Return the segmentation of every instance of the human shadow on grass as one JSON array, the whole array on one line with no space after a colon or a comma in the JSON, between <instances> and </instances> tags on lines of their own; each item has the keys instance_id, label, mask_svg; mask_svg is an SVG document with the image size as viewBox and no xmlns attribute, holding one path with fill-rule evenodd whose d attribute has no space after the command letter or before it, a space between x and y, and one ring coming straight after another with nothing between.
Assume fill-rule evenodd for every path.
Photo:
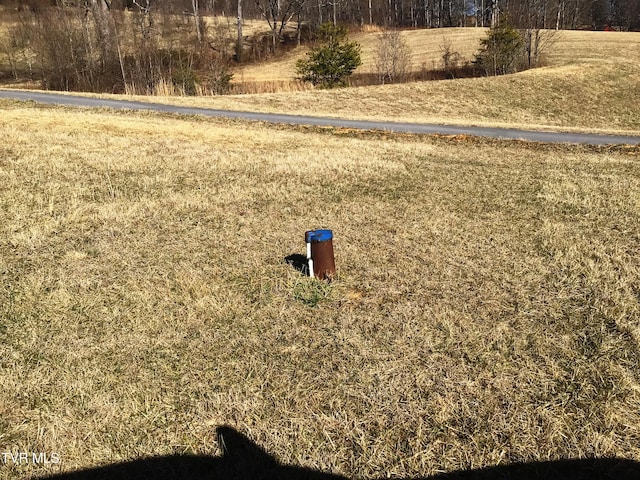
<instances>
[{"instance_id":1,"label":"human shadow on grass","mask_svg":"<svg viewBox=\"0 0 640 480\"><path fill-rule=\"evenodd\" d=\"M219 444L223 452L221 457L186 455L175 455L149 458L44 477L39 480L227 480L348 480L342 476L290 465L284 465L246 437L230 427L220 427L217 431ZM516 464L440 474L433 476L405 480L640 480L640 462L618 458L595 458L583 460L565 460Z\"/></svg>"}]
</instances>

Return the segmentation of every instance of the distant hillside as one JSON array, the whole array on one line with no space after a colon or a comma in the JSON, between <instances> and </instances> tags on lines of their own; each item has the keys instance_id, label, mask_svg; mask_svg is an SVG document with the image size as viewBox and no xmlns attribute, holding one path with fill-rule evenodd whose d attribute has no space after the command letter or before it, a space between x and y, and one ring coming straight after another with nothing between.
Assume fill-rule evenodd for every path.
<instances>
[{"instance_id":1,"label":"distant hillside","mask_svg":"<svg viewBox=\"0 0 640 480\"><path fill-rule=\"evenodd\" d=\"M411 49L411 70L416 71L422 69L432 69L441 67L443 49L448 42L453 51L457 51L463 60L471 61L474 54L478 49L480 39L486 34L486 28L444 28L438 29L406 30L399 32ZM268 62L268 66L261 63L243 65L234 69L236 76L235 81L281 81L292 80L296 77L295 68L296 61L305 57L308 47L301 46L272 61ZM375 73L375 58L376 46L378 39L382 33L382 29L374 29L374 31L351 34L349 38L361 43L363 65L357 69L355 73Z\"/></svg>"}]
</instances>

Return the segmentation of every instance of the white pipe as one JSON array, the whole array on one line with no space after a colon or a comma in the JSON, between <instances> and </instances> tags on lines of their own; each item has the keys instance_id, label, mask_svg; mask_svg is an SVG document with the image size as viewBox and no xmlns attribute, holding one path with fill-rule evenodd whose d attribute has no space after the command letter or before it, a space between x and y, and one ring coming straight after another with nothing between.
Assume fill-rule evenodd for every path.
<instances>
[{"instance_id":1,"label":"white pipe","mask_svg":"<svg viewBox=\"0 0 640 480\"><path fill-rule=\"evenodd\" d=\"M307 245L307 257L308 261L309 277L313 278L314 276L313 261L311 257L311 243L307 241L306 247Z\"/></svg>"}]
</instances>

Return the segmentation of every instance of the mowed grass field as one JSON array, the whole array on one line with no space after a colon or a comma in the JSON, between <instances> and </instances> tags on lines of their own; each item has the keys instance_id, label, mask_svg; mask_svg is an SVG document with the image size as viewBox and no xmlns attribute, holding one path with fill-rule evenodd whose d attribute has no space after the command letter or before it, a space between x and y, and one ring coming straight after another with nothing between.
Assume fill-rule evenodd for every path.
<instances>
[{"instance_id":1,"label":"mowed grass field","mask_svg":"<svg viewBox=\"0 0 640 480\"><path fill-rule=\"evenodd\" d=\"M301 114L347 118L510 127L531 129L617 133L640 135L640 32L596 32L562 31L555 33L553 44L548 48L544 67L506 76L423 82L326 90L310 90L194 98L182 97L154 97L151 101L228 109ZM401 32L412 50L412 65L414 69L438 67L441 55L441 45L447 42L467 60L471 60L487 30L479 28L453 28ZM286 88L295 76L295 60L305 57L306 48L299 48L268 64L254 64L235 70L234 81L270 85L276 90ZM363 64L358 71L365 73L375 71L375 49L379 31L352 35L363 45ZM295 82L291 88L301 88Z\"/></svg>"},{"instance_id":2,"label":"mowed grass field","mask_svg":"<svg viewBox=\"0 0 640 480\"><path fill-rule=\"evenodd\" d=\"M521 461L616 456L640 460L640 155L638 148L602 149L291 128L208 119L39 107L2 100L0 132L0 451L58 453L60 465L0 464L0 479L17 479L153 455L196 453L219 455L214 428L231 425L283 461L360 478L407 477ZM283 260L290 254L305 254L304 230L323 227L333 229L338 278L329 285L305 278Z\"/></svg>"},{"instance_id":3,"label":"mowed grass field","mask_svg":"<svg viewBox=\"0 0 640 480\"><path fill-rule=\"evenodd\" d=\"M444 46L449 44L452 52L458 52L461 60L468 61L472 60L479 47L479 42L486 34L486 28L444 28L442 29L427 29L405 30L398 31L410 50L409 70L414 72L423 69L435 69L441 67ZM269 69L261 68L261 63L249 64L237 68L235 81L273 81L294 80L296 76L296 62L300 59L306 59L309 47L304 45L290 51L270 64ZM348 35L349 40L358 42L361 46L362 65L355 71L359 73L376 73L376 58L379 39L383 33L382 28L365 26L363 31L352 32Z\"/></svg>"},{"instance_id":4,"label":"mowed grass field","mask_svg":"<svg viewBox=\"0 0 640 480\"><path fill-rule=\"evenodd\" d=\"M213 108L349 118L411 122L507 127L541 130L551 130L640 135L640 32L549 31L554 38L543 56L544 67L506 76L419 82L328 90L318 90L296 80L295 61L306 57L308 46L299 47L265 63L250 63L234 67L232 82L244 90L262 93L225 95L210 97L128 97L147 101ZM488 30L482 28L445 28L425 30L410 30L400 32L411 49L411 70L439 68L444 45L448 45L466 61L472 60ZM371 74L375 72L375 51L381 31L352 32L351 37L362 45L363 64L355 73ZM212 32L227 28L232 38L234 21L222 18L209 18L207 22ZM245 24L247 36L261 29L261 22L252 21ZM0 35L6 26L0 22Z\"/></svg>"}]
</instances>

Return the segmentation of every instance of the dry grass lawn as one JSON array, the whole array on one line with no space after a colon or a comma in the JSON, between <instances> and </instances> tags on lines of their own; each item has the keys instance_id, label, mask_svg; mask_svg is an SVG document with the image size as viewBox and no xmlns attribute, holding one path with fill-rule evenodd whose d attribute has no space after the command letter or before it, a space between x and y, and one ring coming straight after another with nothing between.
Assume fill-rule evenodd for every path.
<instances>
[{"instance_id":1,"label":"dry grass lawn","mask_svg":"<svg viewBox=\"0 0 640 480\"><path fill-rule=\"evenodd\" d=\"M328 91L316 90L198 98L154 97L151 101L237 110L302 114L347 118L510 127L534 129L612 133L640 134L640 33L562 31L556 36L554 45L549 51L546 67L506 76L339 89ZM459 28L403 32L414 50L414 65L436 63L443 37L450 38L454 47L470 58L485 29ZM294 73L296 59L305 56L301 48L268 65L252 65L236 72L236 80L246 81L262 78L276 90L288 85ZM371 55L377 32L358 35L365 52L365 62L362 68L368 71L373 69Z\"/></svg>"},{"instance_id":2,"label":"dry grass lawn","mask_svg":"<svg viewBox=\"0 0 640 480\"><path fill-rule=\"evenodd\" d=\"M306 47L297 48L268 63L247 64L234 70L234 82L243 83L245 89L264 93L210 97L137 97L141 100L213 108L314 115L345 118L508 127L544 130L576 131L640 135L640 33L563 31L558 33L552 46L548 49L545 67L508 76L409 83L405 84L338 89L329 91L315 90L295 79L295 61L305 57ZM447 42L467 60L472 58L486 30L481 28L451 28L401 32L412 49L412 69L438 67L442 53L442 45ZM363 64L358 71L364 73L375 72L374 50L380 32L372 31L352 34L363 46ZM211 28L233 28L233 22L220 18L208 19ZM247 22L246 34L260 30L262 22Z\"/></svg>"},{"instance_id":3,"label":"dry grass lawn","mask_svg":"<svg viewBox=\"0 0 640 480\"><path fill-rule=\"evenodd\" d=\"M441 61L443 45L449 42L453 50L458 52L463 60L472 60L478 49L480 39L485 36L486 30L479 28L446 28L442 29L429 29L400 31L401 35L411 50L410 69L418 72L421 68L432 69L441 67ZM305 59L309 49L305 45L291 51L269 64L268 69L261 64L249 64L237 69L236 81L271 81L294 80L296 76L295 63L300 59ZM375 61L378 38L382 35L381 31L367 31L350 34L348 39L359 42L362 47L362 66L357 69L357 73L376 73Z\"/></svg>"},{"instance_id":4,"label":"dry grass lawn","mask_svg":"<svg viewBox=\"0 0 640 480\"><path fill-rule=\"evenodd\" d=\"M423 137L404 137L271 127L239 122L29 106L3 101L0 109L0 451L60 453L59 467L0 465L1 479L14 479L151 455L192 452L216 455L214 427L229 423L282 460L360 478L412 476L519 461L615 455L640 460L640 160L638 148L613 150ZM333 228L339 279L328 286L309 280L284 263L284 256L304 252L303 231L320 227Z\"/></svg>"}]
</instances>

